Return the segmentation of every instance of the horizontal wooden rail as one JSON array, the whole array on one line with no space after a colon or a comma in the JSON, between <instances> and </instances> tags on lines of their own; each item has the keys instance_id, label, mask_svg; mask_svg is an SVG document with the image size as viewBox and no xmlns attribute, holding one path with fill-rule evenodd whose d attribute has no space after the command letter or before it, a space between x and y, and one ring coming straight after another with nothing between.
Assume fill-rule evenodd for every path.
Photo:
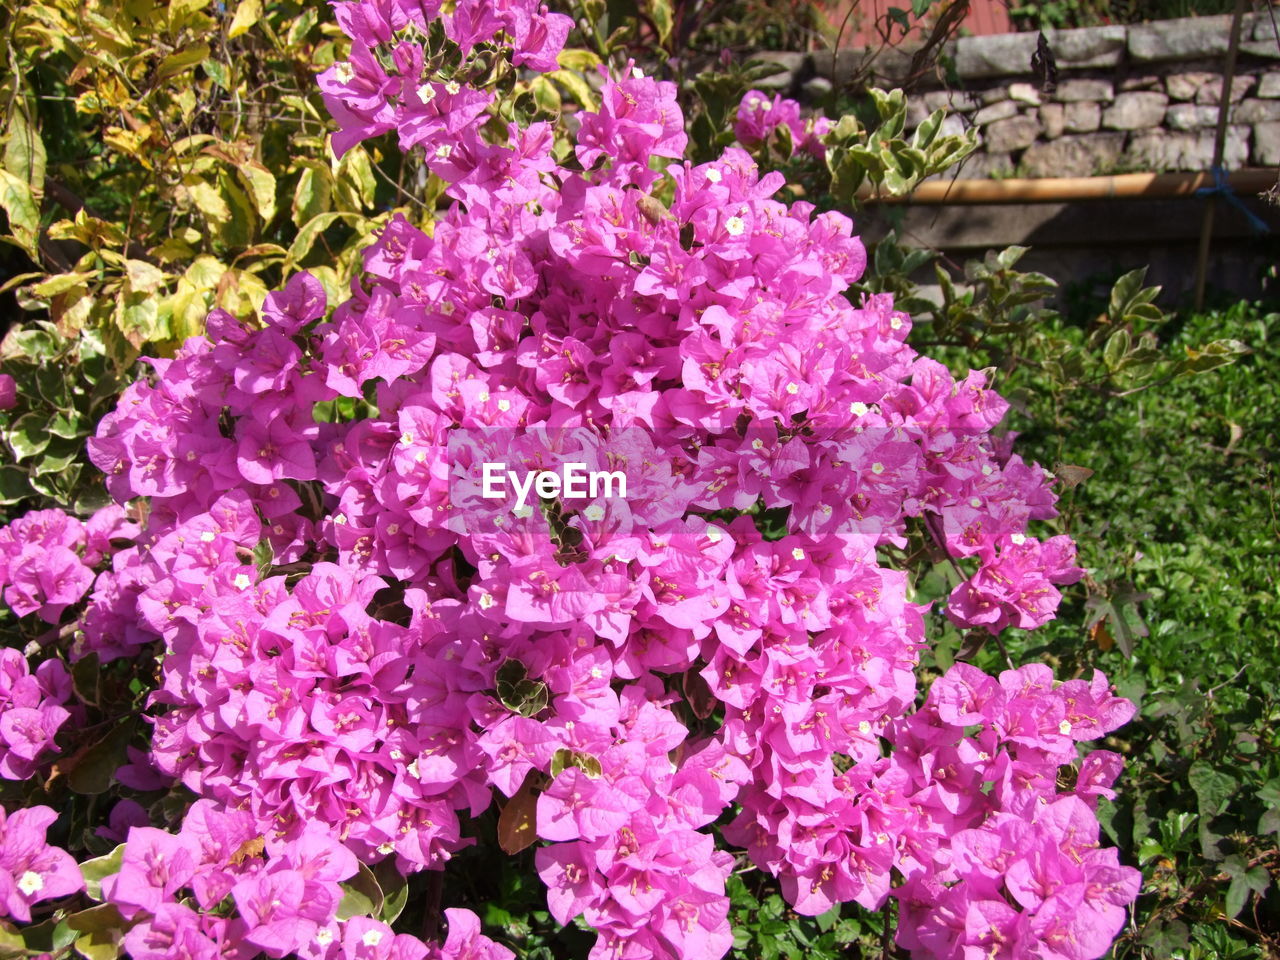
<instances>
[{"instance_id":1,"label":"horizontal wooden rail","mask_svg":"<svg viewBox=\"0 0 1280 960\"><path fill-rule=\"evenodd\" d=\"M857 193L862 203L929 205L972 205L1030 203L1056 203L1065 201L1134 198L1154 199L1195 195L1197 190L1215 187L1214 177L1208 173L1134 173L1108 176L1060 178L989 180L969 179L928 181L918 186L911 195L903 197L877 196L872 188L864 187ZM1236 171L1226 174L1227 185L1238 195L1258 194L1275 187L1280 176L1280 170L1269 168Z\"/></svg>"}]
</instances>

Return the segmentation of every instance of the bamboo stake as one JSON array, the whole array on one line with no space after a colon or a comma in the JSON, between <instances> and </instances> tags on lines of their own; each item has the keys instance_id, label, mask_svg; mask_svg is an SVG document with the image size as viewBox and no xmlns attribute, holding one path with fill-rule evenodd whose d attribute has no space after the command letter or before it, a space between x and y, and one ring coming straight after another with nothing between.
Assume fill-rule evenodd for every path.
<instances>
[{"instance_id":1,"label":"bamboo stake","mask_svg":"<svg viewBox=\"0 0 1280 960\"><path fill-rule=\"evenodd\" d=\"M912 194L902 197L877 197L869 187L858 191L858 202L870 204L951 205L975 205L1029 203L1052 203L1082 200L1120 199L1153 199L1193 196L1198 190L1216 185L1212 174L1202 173L1140 173L1095 177L982 180L929 181L917 187ZM1244 194L1260 193L1274 186L1280 171L1268 168L1238 171L1227 175L1227 182L1233 191Z\"/></svg>"},{"instance_id":2,"label":"bamboo stake","mask_svg":"<svg viewBox=\"0 0 1280 960\"><path fill-rule=\"evenodd\" d=\"M1212 164L1215 171L1221 169L1224 153L1228 119L1231 106L1231 92L1236 66L1245 0L1236 0L1231 27L1221 93ZM1203 307L1209 257L1216 203L1216 196L1212 192L1207 197L1203 215L1199 247L1194 298L1194 308L1198 313Z\"/></svg>"}]
</instances>

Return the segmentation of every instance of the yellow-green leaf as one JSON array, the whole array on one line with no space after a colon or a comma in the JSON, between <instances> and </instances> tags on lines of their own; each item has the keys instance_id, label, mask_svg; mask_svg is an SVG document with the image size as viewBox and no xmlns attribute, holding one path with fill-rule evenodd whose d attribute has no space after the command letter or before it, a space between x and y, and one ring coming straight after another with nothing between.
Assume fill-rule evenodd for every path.
<instances>
[{"instance_id":1,"label":"yellow-green leaf","mask_svg":"<svg viewBox=\"0 0 1280 960\"><path fill-rule=\"evenodd\" d=\"M569 70L583 72L597 68L601 64L601 60L594 52L580 48L564 49L557 55L557 61L560 67Z\"/></svg>"},{"instance_id":2,"label":"yellow-green leaf","mask_svg":"<svg viewBox=\"0 0 1280 960\"><path fill-rule=\"evenodd\" d=\"M262 0L241 0L237 8L227 32L228 39L233 39L244 34L256 24L263 14Z\"/></svg>"},{"instance_id":3,"label":"yellow-green leaf","mask_svg":"<svg viewBox=\"0 0 1280 960\"><path fill-rule=\"evenodd\" d=\"M546 75L566 88L580 105L586 109L593 111L597 109L595 95L586 81L581 75L570 70L560 69Z\"/></svg>"},{"instance_id":4,"label":"yellow-green leaf","mask_svg":"<svg viewBox=\"0 0 1280 960\"><path fill-rule=\"evenodd\" d=\"M252 160L237 167L237 172L248 189L248 193L264 223L269 223L275 214L276 180L267 168L256 160Z\"/></svg>"},{"instance_id":5,"label":"yellow-green leaf","mask_svg":"<svg viewBox=\"0 0 1280 960\"><path fill-rule=\"evenodd\" d=\"M3 208L8 216L10 233L15 241L24 249L33 260L37 258L37 238L39 222L39 213L29 184L8 171L0 168L0 208Z\"/></svg>"},{"instance_id":6,"label":"yellow-green leaf","mask_svg":"<svg viewBox=\"0 0 1280 960\"><path fill-rule=\"evenodd\" d=\"M125 264L126 273L132 292L154 292L166 283L167 277L163 271L149 263L135 259L126 259Z\"/></svg>"},{"instance_id":7,"label":"yellow-green leaf","mask_svg":"<svg viewBox=\"0 0 1280 960\"><path fill-rule=\"evenodd\" d=\"M204 215L206 219L210 224L215 226L225 224L230 218L230 209L225 198L213 184L203 180L198 180L186 185L186 189L195 205Z\"/></svg>"},{"instance_id":8,"label":"yellow-green leaf","mask_svg":"<svg viewBox=\"0 0 1280 960\"><path fill-rule=\"evenodd\" d=\"M292 217L294 224L300 227L329 210L332 179L327 169L308 166L302 172L295 190L292 206Z\"/></svg>"},{"instance_id":9,"label":"yellow-green leaf","mask_svg":"<svg viewBox=\"0 0 1280 960\"><path fill-rule=\"evenodd\" d=\"M650 0L650 14L659 34L659 40L664 46L670 38L674 25L674 15L670 0Z\"/></svg>"},{"instance_id":10,"label":"yellow-green leaf","mask_svg":"<svg viewBox=\"0 0 1280 960\"><path fill-rule=\"evenodd\" d=\"M360 203L367 208L373 206L376 183L369 156L363 146L356 146L348 151L337 165L335 176L338 181L354 185Z\"/></svg>"},{"instance_id":11,"label":"yellow-green leaf","mask_svg":"<svg viewBox=\"0 0 1280 960\"><path fill-rule=\"evenodd\" d=\"M345 212L331 211L319 214L303 225L290 247L286 264L286 272L289 267L297 265L308 255L321 233L339 218L358 219L358 215Z\"/></svg>"},{"instance_id":12,"label":"yellow-green leaf","mask_svg":"<svg viewBox=\"0 0 1280 960\"><path fill-rule=\"evenodd\" d=\"M89 273L74 273L54 274L31 288L35 295L42 297L53 297L82 284L93 275Z\"/></svg>"},{"instance_id":13,"label":"yellow-green leaf","mask_svg":"<svg viewBox=\"0 0 1280 960\"><path fill-rule=\"evenodd\" d=\"M541 75L533 79L530 84L530 90L539 108L542 112L554 115L560 115L562 104L561 97L554 84Z\"/></svg>"},{"instance_id":14,"label":"yellow-green leaf","mask_svg":"<svg viewBox=\"0 0 1280 960\"><path fill-rule=\"evenodd\" d=\"M164 80L177 75L187 70L208 58L210 53L208 44L201 42L187 47L168 56L162 60L157 69L157 80Z\"/></svg>"},{"instance_id":15,"label":"yellow-green leaf","mask_svg":"<svg viewBox=\"0 0 1280 960\"><path fill-rule=\"evenodd\" d=\"M119 956L121 942L128 926L114 904L103 904L69 916L64 922L72 930L80 934L74 942L76 952L88 960L112 960Z\"/></svg>"},{"instance_id":16,"label":"yellow-green leaf","mask_svg":"<svg viewBox=\"0 0 1280 960\"><path fill-rule=\"evenodd\" d=\"M42 192L46 166L46 152L39 132L31 121L26 101L20 99L15 101L8 119L4 159L4 168L17 177L31 185L35 193Z\"/></svg>"}]
</instances>

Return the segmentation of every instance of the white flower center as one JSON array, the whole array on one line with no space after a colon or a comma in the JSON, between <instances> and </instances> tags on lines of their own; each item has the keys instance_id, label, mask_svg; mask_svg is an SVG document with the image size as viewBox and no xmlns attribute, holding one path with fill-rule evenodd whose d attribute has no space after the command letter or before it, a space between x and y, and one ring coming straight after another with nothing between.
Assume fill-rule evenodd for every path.
<instances>
[{"instance_id":1,"label":"white flower center","mask_svg":"<svg viewBox=\"0 0 1280 960\"><path fill-rule=\"evenodd\" d=\"M23 894L30 896L42 890L44 886L43 878L36 872L29 870L24 872L18 881L18 887Z\"/></svg>"}]
</instances>

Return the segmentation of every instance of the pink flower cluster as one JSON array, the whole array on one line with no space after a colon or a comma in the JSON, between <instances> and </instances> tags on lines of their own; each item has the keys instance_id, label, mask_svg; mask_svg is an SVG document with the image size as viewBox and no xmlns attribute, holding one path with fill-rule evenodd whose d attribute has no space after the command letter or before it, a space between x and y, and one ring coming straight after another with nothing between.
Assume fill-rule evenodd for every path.
<instances>
[{"instance_id":1,"label":"pink flower cluster","mask_svg":"<svg viewBox=\"0 0 1280 960\"><path fill-rule=\"evenodd\" d=\"M7 814L0 808L0 916L26 922L31 920L31 906L38 902L68 896L84 888L83 878L75 860L67 852L49 845L46 840L47 829L57 818L55 811L45 806L32 806Z\"/></svg>"},{"instance_id":2,"label":"pink flower cluster","mask_svg":"<svg viewBox=\"0 0 1280 960\"><path fill-rule=\"evenodd\" d=\"M421 145L430 164L445 164L456 144L476 140L492 95L449 76L423 71L430 56L431 27L440 26L451 45L450 69L463 77L490 52L509 53L512 66L539 72L554 71L573 21L532 0L509 0L500 4L481 0L459 0L443 17L441 0L365 0L333 4L338 22L352 42L349 60L339 61L319 75L318 82L328 108L342 128L334 137L334 148L340 154L363 139L396 130L402 150Z\"/></svg>"},{"instance_id":3,"label":"pink flower cluster","mask_svg":"<svg viewBox=\"0 0 1280 960\"><path fill-rule=\"evenodd\" d=\"M150 762L201 796L177 836L138 826L130 809L124 868L103 890L137 924L127 945L137 958L295 953L307 959L509 955L480 935L475 915L453 911L445 946L431 949L371 918L334 919L342 882L363 862L439 871L466 842L463 817L532 798L536 866L560 923L583 917L599 934L592 958L720 958L732 947L725 883L734 861L711 828L777 878L798 912L819 914L836 902L903 903L899 942L922 955L969 956L996 943L1079 960L1100 956L1111 936L1080 934L1081 917L1112 933L1135 881L1099 843L1092 805L1119 772L1118 757L1075 747L1123 723L1132 707L1111 695L1104 678L1055 685L1047 668L1029 666L994 679L957 665L913 713L926 610L884 553L924 534L972 570L946 608L959 623L995 631L1052 617L1060 585L1079 576L1068 539L1031 537L1028 524L1055 515L1050 479L991 436L1007 407L978 372L959 378L905 344L911 321L885 295L848 300L867 258L848 217L772 199L783 182L737 148L704 165L689 164L675 87L632 72L604 80L599 111L581 113L573 157L557 160L550 125L512 126L496 144L480 133L491 94L426 71L427 53L444 42L463 65L514 43L513 65L549 70L568 27L542 7L459 2L439 21L435 3L363 0L336 6L353 54L320 78L341 148L394 129L406 149L420 145L454 201L427 233L396 217L364 253L364 274L330 316L321 284L302 273L265 301L259 326L220 313L104 418L89 450L117 502L147 498L147 520L95 581L72 656L129 657L151 642L163 647ZM476 497L477 470L501 458L543 468L581 460L631 479L626 497L564 495L517 511ZM137 761L117 775L138 784L156 774ZM73 535L49 534L84 567ZM1063 768L1075 769L1075 787L1058 791ZM71 595L55 585L40 603Z\"/></svg>"},{"instance_id":4,"label":"pink flower cluster","mask_svg":"<svg viewBox=\"0 0 1280 960\"><path fill-rule=\"evenodd\" d=\"M802 152L820 159L825 156L826 149L822 139L834 126L833 122L824 116L802 117L801 106L797 101L775 94L772 98L756 89L745 94L739 104L734 132L738 142L748 149L753 149L769 141L778 129L785 127L790 135L793 155Z\"/></svg>"},{"instance_id":5,"label":"pink flower cluster","mask_svg":"<svg viewBox=\"0 0 1280 960\"><path fill-rule=\"evenodd\" d=\"M58 731L72 714L63 706L71 696L72 683L61 660L49 659L41 663L33 676L27 660L20 651L10 648L0 649L0 777L12 780L26 780L34 775L39 765L58 749L53 742Z\"/></svg>"},{"instance_id":6,"label":"pink flower cluster","mask_svg":"<svg viewBox=\"0 0 1280 960\"><path fill-rule=\"evenodd\" d=\"M19 616L34 614L47 623L57 623L68 607L76 603L85 595L94 579L93 569L110 553L112 539L130 536L133 526L126 521L122 507L113 505L100 510L85 523L56 508L32 512L0 529L0 581L5 602Z\"/></svg>"},{"instance_id":7,"label":"pink flower cluster","mask_svg":"<svg viewBox=\"0 0 1280 960\"><path fill-rule=\"evenodd\" d=\"M287 843L259 835L253 816L201 799L190 808L177 835L147 827L133 827L129 832L119 872L102 880L102 894L132 924L123 944L135 960L244 958L296 956L308 960L511 960L512 954L478 934L478 920L468 910L448 910L449 938L442 947L429 947L413 936L397 934L383 921L364 916L334 919L344 892L339 883L355 875L359 865L352 852L319 829L307 829ZM215 908L229 899L237 914L229 918Z\"/></svg>"}]
</instances>

